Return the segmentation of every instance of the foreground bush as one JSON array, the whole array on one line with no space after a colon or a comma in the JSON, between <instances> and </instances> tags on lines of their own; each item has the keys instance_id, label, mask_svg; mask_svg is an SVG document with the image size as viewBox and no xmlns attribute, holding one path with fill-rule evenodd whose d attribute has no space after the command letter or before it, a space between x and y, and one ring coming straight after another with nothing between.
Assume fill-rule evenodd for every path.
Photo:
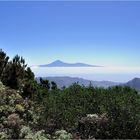
<instances>
[{"instance_id":1,"label":"foreground bush","mask_svg":"<svg viewBox=\"0 0 140 140\"><path fill-rule=\"evenodd\" d=\"M33 103L33 102L27 99L23 99L19 92L15 90L8 88L2 85L2 83L0 83L0 119L0 138L3 139L13 138L18 139L19 137L20 131L23 125L28 125L32 126L36 124L34 123L37 123L37 115L31 112L34 112Z\"/></svg>"}]
</instances>

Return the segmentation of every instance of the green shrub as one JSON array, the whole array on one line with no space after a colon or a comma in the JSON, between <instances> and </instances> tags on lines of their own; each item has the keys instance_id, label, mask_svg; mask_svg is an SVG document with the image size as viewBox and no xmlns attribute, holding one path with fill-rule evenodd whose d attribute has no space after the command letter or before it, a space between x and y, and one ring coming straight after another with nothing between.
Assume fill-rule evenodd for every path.
<instances>
[{"instance_id":1,"label":"green shrub","mask_svg":"<svg viewBox=\"0 0 140 140\"><path fill-rule=\"evenodd\" d=\"M8 136L6 132L0 132L0 139L8 139Z\"/></svg>"},{"instance_id":2,"label":"green shrub","mask_svg":"<svg viewBox=\"0 0 140 140\"><path fill-rule=\"evenodd\" d=\"M2 92L5 88L5 87L0 80L0 92Z\"/></svg>"},{"instance_id":3,"label":"green shrub","mask_svg":"<svg viewBox=\"0 0 140 140\"><path fill-rule=\"evenodd\" d=\"M24 107L20 104L16 104L16 107L15 107L17 111L22 112L24 112Z\"/></svg>"},{"instance_id":4,"label":"green shrub","mask_svg":"<svg viewBox=\"0 0 140 140\"><path fill-rule=\"evenodd\" d=\"M69 133L65 130L59 130L55 132L55 139L62 140L68 140L72 139L72 134Z\"/></svg>"},{"instance_id":5,"label":"green shrub","mask_svg":"<svg viewBox=\"0 0 140 140\"><path fill-rule=\"evenodd\" d=\"M25 139L38 140L48 140L45 135L43 130L35 132L32 132L30 128L31 127L23 126L20 132L20 138Z\"/></svg>"}]
</instances>

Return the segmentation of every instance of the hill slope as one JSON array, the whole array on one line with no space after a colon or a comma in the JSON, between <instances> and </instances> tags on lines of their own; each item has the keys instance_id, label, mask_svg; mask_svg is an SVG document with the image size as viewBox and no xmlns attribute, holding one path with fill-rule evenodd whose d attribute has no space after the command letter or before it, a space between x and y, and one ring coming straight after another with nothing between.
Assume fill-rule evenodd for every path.
<instances>
[{"instance_id":1,"label":"hill slope","mask_svg":"<svg viewBox=\"0 0 140 140\"><path fill-rule=\"evenodd\" d=\"M52 81L56 82L56 83L58 86L60 88L64 86L68 87L69 86L72 84L77 82L81 85L87 86L91 83L94 87L102 87L106 88L110 86L114 86L119 84L119 83L107 81L95 81L87 80L82 78L72 77L45 77L42 79L49 79L47 80ZM38 82L39 80L39 78L35 78L37 79Z\"/></svg>"},{"instance_id":2,"label":"hill slope","mask_svg":"<svg viewBox=\"0 0 140 140\"><path fill-rule=\"evenodd\" d=\"M135 78L129 81L125 84L123 85L128 86L138 91L140 91L140 78Z\"/></svg>"},{"instance_id":3,"label":"hill slope","mask_svg":"<svg viewBox=\"0 0 140 140\"><path fill-rule=\"evenodd\" d=\"M107 81L97 81L87 80L82 78L74 77L43 77L43 79L49 79L47 80L52 81L56 82L56 83L60 89L61 88L64 86L67 87L73 84L74 83L78 82L81 85L87 86L91 83L94 87L103 87L105 88L118 85L121 86L128 86L136 90L136 91L140 91L140 78L135 78L131 80L126 83L123 83L121 84L117 82ZM39 78L36 78L37 81L39 81Z\"/></svg>"}]
</instances>

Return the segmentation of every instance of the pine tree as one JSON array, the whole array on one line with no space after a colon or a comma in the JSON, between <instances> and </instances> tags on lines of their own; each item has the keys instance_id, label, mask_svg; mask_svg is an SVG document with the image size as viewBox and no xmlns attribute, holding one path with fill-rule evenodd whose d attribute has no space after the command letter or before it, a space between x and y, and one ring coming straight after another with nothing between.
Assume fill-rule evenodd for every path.
<instances>
[{"instance_id":1,"label":"pine tree","mask_svg":"<svg viewBox=\"0 0 140 140\"><path fill-rule=\"evenodd\" d=\"M52 86L51 87L52 91L53 90L57 89L57 85L53 80L51 83Z\"/></svg>"},{"instance_id":2,"label":"pine tree","mask_svg":"<svg viewBox=\"0 0 140 140\"><path fill-rule=\"evenodd\" d=\"M3 49L0 49L0 81L2 76L2 75L5 68L8 62L9 58L10 57L6 56L6 53L1 50Z\"/></svg>"},{"instance_id":3,"label":"pine tree","mask_svg":"<svg viewBox=\"0 0 140 140\"><path fill-rule=\"evenodd\" d=\"M22 85L23 86L24 86L25 76L25 72L26 72L25 70L27 66L25 63L25 60L21 57L17 55L11 60L13 61L8 62L8 64L6 65L2 79L2 82L6 85L14 89L20 89Z\"/></svg>"}]
</instances>

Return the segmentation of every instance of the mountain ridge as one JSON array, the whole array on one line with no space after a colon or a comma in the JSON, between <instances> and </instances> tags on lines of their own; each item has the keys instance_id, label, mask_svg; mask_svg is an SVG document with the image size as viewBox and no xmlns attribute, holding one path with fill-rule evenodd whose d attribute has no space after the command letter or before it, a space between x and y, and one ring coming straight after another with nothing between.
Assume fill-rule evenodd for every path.
<instances>
[{"instance_id":1,"label":"mountain ridge","mask_svg":"<svg viewBox=\"0 0 140 140\"><path fill-rule=\"evenodd\" d=\"M40 67L102 67L97 65L92 65L84 63L78 63L80 62L76 63L67 63L60 60L55 60L57 61L53 61L53 62L48 64L38 65Z\"/></svg>"},{"instance_id":2,"label":"mountain ridge","mask_svg":"<svg viewBox=\"0 0 140 140\"><path fill-rule=\"evenodd\" d=\"M43 77L43 79L47 79L47 80L56 82L56 83L60 89L61 88L64 86L67 87L73 84L73 83L77 83L78 81L78 84L82 85L87 86L90 84L91 84L95 87L101 87L106 88L114 86L128 86L134 89L139 92L140 92L140 78L134 78L131 80L127 82L123 83L108 81L97 81L89 80L82 78L77 77L61 76L57 76L53 77ZM36 78L37 82L39 82L39 77Z\"/></svg>"},{"instance_id":3,"label":"mountain ridge","mask_svg":"<svg viewBox=\"0 0 140 140\"><path fill-rule=\"evenodd\" d=\"M135 89L135 90L140 92L140 78L134 77L136 78L134 78L131 80L124 84L124 86L128 86L134 89Z\"/></svg>"},{"instance_id":4,"label":"mountain ridge","mask_svg":"<svg viewBox=\"0 0 140 140\"><path fill-rule=\"evenodd\" d=\"M77 77L61 76L58 76L54 77L43 77L43 79L47 79L47 80L56 82L56 83L60 89L61 88L64 86L67 87L73 84L74 83L78 82L80 85L89 86L87 85L91 84L96 87L102 87L106 88L110 86L112 86L119 85L120 83L109 81L97 81L89 80L82 78ZM36 79L39 83L39 77L38 77Z\"/></svg>"}]
</instances>

